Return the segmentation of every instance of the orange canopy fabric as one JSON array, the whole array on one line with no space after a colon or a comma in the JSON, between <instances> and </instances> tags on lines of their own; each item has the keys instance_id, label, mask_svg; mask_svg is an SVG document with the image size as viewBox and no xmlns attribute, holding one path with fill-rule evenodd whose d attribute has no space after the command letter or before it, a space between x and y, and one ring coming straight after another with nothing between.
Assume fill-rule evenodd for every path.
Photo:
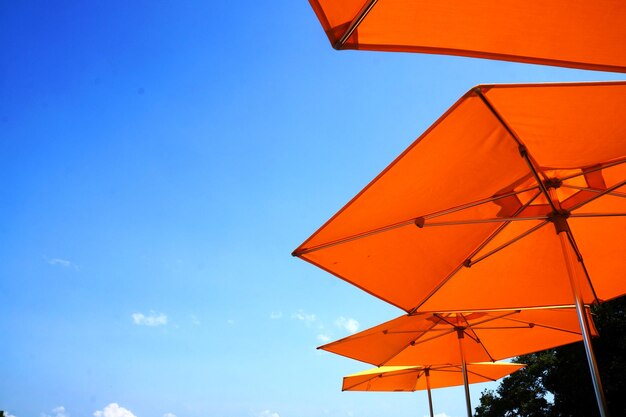
<instances>
[{"instance_id":1,"label":"orange canopy fabric","mask_svg":"<svg viewBox=\"0 0 626 417\"><path fill-rule=\"evenodd\" d=\"M414 0L309 0L331 43L337 49L350 49L413 52L456 55L605 71L626 72L626 3L619 0L554 0L539 2L504 0L444 0L436 1Z\"/></svg>"},{"instance_id":2,"label":"orange canopy fabric","mask_svg":"<svg viewBox=\"0 0 626 417\"><path fill-rule=\"evenodd\" d=\"M293 253L301 258L406 311L467 311L571 305L574 300L564 255L577 261L573 268L585 305L626 294L626 281L622 278L626 264L626 112L626 82L486 85L471 89L385 170ZM556 227L565 227L570 244L565 254Z\"/></svg>"},{"instance_id":3,"label":"orange canopy fabric","mask_svg":"<svg viewBox=\"0 0 626 417\"><path fill-rule=\"evenodd\" d=\"M386 391L407 392L448 387L463 385L462 367L458 365L445 364L432 366L385 366L371 369L343 377L342 391ZM497 362L495 363L476 363L466 364L469 384L495 381L521 369L527 365L512 363ZM428 373L429 384L427 384L426 373Z\"/></svg>"},{"instance_id":4,"label":"orange canopy fabric","mask_svg":"<svg viewBox=\"0 0 626 417\"><path fill-rule=\"evenodd\" d=\"M575 309L571 308L462 313L417 313L413 315L405 315L345 338L319 347L324 350L377 366L406 366L426 364L461 364L462 360L459 343L458 330L463 334L462 342L465 362L490 362L546 349L581 340L579 324ZM587 308L587 317L593 335L597 335Z\"/></svg>"}]
</instances>

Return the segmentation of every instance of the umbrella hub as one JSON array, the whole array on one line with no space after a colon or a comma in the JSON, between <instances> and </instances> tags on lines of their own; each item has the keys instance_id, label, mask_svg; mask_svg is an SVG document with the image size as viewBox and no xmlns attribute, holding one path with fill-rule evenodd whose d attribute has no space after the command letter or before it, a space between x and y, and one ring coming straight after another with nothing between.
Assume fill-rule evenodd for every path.
<instances>
[{"instance_id":1,"label":"umbrella hub","mask_svg":"<svg viewBox=\"0 0 626 417\"><path fill-rule=\"evenodd\" d=\"M544 185L547 189L556 189L560 188L563 182L560 178L552 177L554 178L549 178L543 181Z\"/></svg>"},{"instance_id":2,"label":"umbrella hub","mask_svg":"<svg viewBox=\"0 0 626 417\"><path fill-rule=\"evenodd\" d=\"M567 210L559 209L548 214L547 220L553 223L557 234L559 234L562 232L569 232L569 226L567 220L571 213Z\"/></svg>"}]
</instances>

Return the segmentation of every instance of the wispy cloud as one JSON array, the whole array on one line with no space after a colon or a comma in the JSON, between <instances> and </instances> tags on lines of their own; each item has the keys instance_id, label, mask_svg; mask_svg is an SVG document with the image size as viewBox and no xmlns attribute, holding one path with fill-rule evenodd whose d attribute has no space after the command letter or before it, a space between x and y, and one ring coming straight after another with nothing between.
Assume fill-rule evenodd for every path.
<instances>
[{"instance_id":1,"label":"wispy cloud","mask_svg":"<svg viewBox=\"0 0 626 417\"><path fill-rule=\"evenodd\" d=\"M280 416L277 412L273 412L269 410L264 410L259 413L257 413L257 417L280 417Z\"/></svg>"},{"instance_id":2,"label":"wispy cloud","mask_svg":"<svg viewBox=\"0 0 626 417\"><path fill-rule=\"evenodd\" d=\"M69 417L69 415L66 410L64 406L59 406L52 409L51 414L47 413L41 413L41 417Z\"/></svg>"},{"instance_id":3,"label":"wispy cloud","mask_svg":"<svg viewBox=\"0 0 626 417\"><path fill-rule=\"evenodd\" d=\"M78 266L72 262L66 259L58 258L48 258L44 256L44 260L50 265L65 268L77 270L79 270Z\"/></svg>"},{"instance_id":4,"label":"wispy cloud","mask_svg":"<svg viewBox=\"0 0 626 417\"><path fill-rule=\"evenodd\" d=\"M331 338L328 335L324 334L318 334L317 336L317 340L320 342L325 343L329 342Z\"/></svg>"},{"instance_id":5,"label":"wispy cloud","mask_svg":"<svg viewBox=\"0 0 626 417\"><path fill-rule=\"evenodd\" d=\"M102 409L104 410L99 410L93 413L93 417L136 417L131 411L125 408L120 406L116 403L111 403Z\"/></svg>"},{"instance_id":6,"label":"wispy cloud","mask_svg":"<svg viewBox=\"0 0 626 417\"><path fill-rule=\"evenodd\" d=\"M301 321L305 322L307 324L311 324L317 321L317 316L314 314L305 313L302 309L297 312L292 314L292 318Z\"/></svg>"},{"instance_id":7,"label":"wispy cloud","mask_svg":"<svg viewBox=\"0 0 626 417\"><path fill-rule=\"evenodd\" d=\"M178 417L173 413L169 412L164 414L163 413L163 417Z\"/></svg>"},{"instance_id":8,"label":"wispy cloud","mask_svg":"<svg viewBox=\"0 0 626 417\"><path fill-rule=\"evenodd\" d=\"M438 413L437 415L436 413L434 417L451 417L445 413ZM425 416L423 417L427 417L429 416Z\"/></svg>"},{"instance_id":9,"label":"wispy cloud","mask_svg":"<svg viewBox=\"0 0 626 417\"><path fill-rule=\"evenodd\" d=\"M228 325L233 325L235 324L235 320L233 319L229 319L226 321Z\"/></svg>"},{"instance_id":10,"label":"wispy cloud","mask_svg":"<svg viewBox=\"0 0 626 417\"><path fill-rule=\"evenodd\" d=\"M162 313L158 313L154 311L150 311L149 315L144 315L143 313L137 312L131 315L134 323L137 325L143 325L152 327L165 325L168 323L168 319L166 315Z\"/></svg>"},{"instance_id":11,"label":"wispy cloud","mask_svg":"<svg viewBox=\"0 0 626 417\"><path fill-rule=\"evenodd\" d=\"M356 320L352 318L347 318L342 316L342 317L337 318L334 323L336 326L347 331L351 334L353 334L357 332L360 326L360 323Z\"/></svg>"},{"instance_id":12,"label":"wispy cloud","mask_svg":"<svg viewBox=\"0 0 626 417\"><path fill-rule=\"evenodd\" d=\"M271 319L275 320L280 319L283 317L283 313L280 311L272 311L270 314L270 319Z\"/></svg>"},{"instance_id":13,"label":"wispy cloud","mask_svg":"<svg viewBox=\"0 0 626 417\"><path fill-rule=\"evenodd\" d=\"M201 325L201 323L199 319L195 314L191 314L190 316L191 320L192 323L197 326Z\"/></svg>"}]
</instances>

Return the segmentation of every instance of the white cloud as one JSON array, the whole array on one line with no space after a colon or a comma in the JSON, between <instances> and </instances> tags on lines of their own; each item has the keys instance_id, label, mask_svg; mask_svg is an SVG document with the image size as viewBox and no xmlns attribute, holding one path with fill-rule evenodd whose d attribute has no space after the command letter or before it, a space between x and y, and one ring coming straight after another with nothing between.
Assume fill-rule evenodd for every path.
<instances>
[{"instance_id":1,"label":"white cloud","mask_svg":"<svg viewBox=\"0 0 626 417\"><path fill-rule=\"evenodd\" d=\"M438 413L437 415L436 413L434 417L451 417L449 416L445 413ZM427 417L429 416L425 416L423 417Z\"/></svg>"},{"instance_id":2,"label":"white cloud","mask_svg":"<svg viewBox=\"0 0 626 417\"><path fill-rule=\"evenodd\" d=\"M5 417L15 417L15 415L10 414L12 413L5 412Z\"/></svg>"},{"instance_id":3,"label":"white cloud","mask_svg":"<svg viewBox=\"0 0 626 417\"><path fill-rule=\"evenodd\" d=\"M125 408L120 406L116 403L111 403L102 410L97 411L93 413L93 417L136 417L131 411Z\"/></svg>"},{"instance_id":4,"label":"white cloud","mask_svg":"<svg viewBox=\"0 0 626 417\"><path fill-rule=\"evenodd\" d=\"M357 332L360 326L360 323L356 320L352 318L339 317L335 322L334 322L337 327L344 329L350 333L351 334L353 334Z\"/></svg>"},{"instance_id":5,"label":"white cloud","mask_svg":"<svg viewBox=\"0 0 626 417\"><path fill-rule=\"evenodd\" d=\"M169 412L164 414L163 413L163 417L178 417L173 413Z\"/></svg>"},{"instance_id":6,"label":"white cloud","mask_svg":"<svg viewBox=\"0 0 626 417\"><path fill-rule=\"evenodd\" d=\"M166 315L162 313L156 313L155 311L151 311L147 316L142 313L136 312L131 315L133 320L136 325L155 326L159 326L168 324L168 319Z\"/></svg>"},{"instance_id":7,"label":"white cloud","mask_svg":"<svg viewBox=\"0 0 626 417\"><path fill-rule=\"evenodd\" d=\"M60 258L56 258L48 259L47 257L43 257L49 265L57 266L65 268L69 268L77 270L79 269L77 265L68 260Z\"/></svg>"},{"instance_id":8,"label":"white cloud","mask_svg":"<svg viewBox=\"0 0 626 417\"><path fill-rule=\"evenodd\" d=\"M317 336L317 340L323 343L330 341L330 336L329 336L325 334L318 334Z\"/></svg>"},{"instance_id":9,"label":"white cloud","mask_svg":"<svg viewBox=\"0 0 626 417\"><path fill-rule=\"evenodd\" d=\"M51 414L45 413L41 413L41 417L69 417L69 415L65 409L64 406L59 406L52 409Z\"/></svg>"},{"instance_id":10,"label":"white cloud","mask_svg":"<svg viewBox=\"0 0 626 417\"><path fill-rule=\"evenodd\" d=\"M270 314L270 319L277 320L275 319L279 319L283 317L283 313L280 311L272 311Z\"/></svg>"},{"instance_id":11,"label":"white cloud","mask_svg":"<svg viewBox=\"0 0 626 417\"><path fill-rule=\"evenodd\" d=\"M271 412L270 410L265 410L257 414L257 417L280 417L280 415L279 414L275 412Z\"/></svg>"},{"instance_id":12,"label":"white cloud","mask_svg":"<svg viewBox=\"0 0 626 417\"><path fill-rule=\"evenodd\" d=\"M190 317L193 324L197 326L201 325L201 323L199 319L195 314L191 314Z\"/></svg>"},{"instance_id":13,"label":"white cloud","mask_svg":"<svg viewBox=\"0 0 626 417\"><path fill-rule=\"evenodd\" d=\"M305 313L302 309L297 312L292 314L292 318L305 322L306 324L310 324L315 322L316 320L317 322L317 316L314 314Z\"/></svg>"}]
</instances>

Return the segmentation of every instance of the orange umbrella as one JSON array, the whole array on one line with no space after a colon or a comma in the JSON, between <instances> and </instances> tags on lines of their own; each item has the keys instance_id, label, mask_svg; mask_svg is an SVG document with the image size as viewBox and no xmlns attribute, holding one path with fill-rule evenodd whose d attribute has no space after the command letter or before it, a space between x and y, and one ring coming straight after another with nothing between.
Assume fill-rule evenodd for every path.
<instances>
[{"instance_id":1,"label":"orange umbrella","mask_svg":"<svg viewBox=\"0 0 626 417\"><path fill-rule=\"evenodd\" d=\"M623 275L626 246L626 122L626 82L602 83L487 85L473 88L358 195L293 252L297 256L407 311L472 311L576 304L599 403L603 403L601 387L581 306L626 294L626 281L617 278Z\"/></svg>"},{"instance_id":2,"label":"orange umbrella","mask_svg":"<svg viewBox=\"0 0 626 417\"><path fill-rule=\"evenodd\" d=\"M422 366L390 366L375 368L343 377L342 391L380 391L411 392L419 390L427 390L428 396L430 416L434 417L432 402L431 389L463 385L465 380L463 376L462 367L458 365L444 364L446 365ZM469 384L494 381L519 370L527 365L511 363L497 362L495 363L475 363L467 364L467 378Z\"/></svg>"},{"instance_id":3,"label":"orange umbrella","mask_svg":"<svg viewBox=\"0 0 626 417\"><path fill-rule=\"evenodd\" d=\"M309 0L334 49L354 49L403 52L416 52L465 56L605 71L626 72L626 3L614 0L585 0L574 2L566 0L552 0L548 2L534 2L474 0L455 1L383 0Z\"/></svg>"},{"instance_id":4,"label":"orange umbrella","mask_svg":"<svg viewBox=\"0 0 626 417\"><path fill-rule=\"evenodd\" d=\"M494 361L537 351L582 340L575 308L553 308L541 309L463 313L415 313L403 316L345 338L320 347L324 350L378 366L388 365L399 366L422 364L460 364L464 370L467 362L479 362ZM468 417L471 417L471 406L469 402L469 387L465 384ZM592 334L597 335L594 327L591 327ZM587 319L592 323L586 308Z\"/></svg>"}]
</instances>

